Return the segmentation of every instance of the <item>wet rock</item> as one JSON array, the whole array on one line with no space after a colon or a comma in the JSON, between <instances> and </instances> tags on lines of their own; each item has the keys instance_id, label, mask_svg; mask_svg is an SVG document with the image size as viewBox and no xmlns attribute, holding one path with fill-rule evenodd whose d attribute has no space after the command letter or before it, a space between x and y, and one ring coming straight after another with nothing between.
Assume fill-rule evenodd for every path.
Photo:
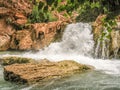
<instances>
[{"instance_id":1,"label":"wet rock","mask_svg":"<svg viewBox=\"0 0 120 90\"><path fill-rule=\"evenodd\" d=\"M113 30L111 33L111 39L112 37L111 44L112 42L111 48L111 52L114 52L115 55L119 55L115 57L120 57L120 29L118 30Z\"/></svg>"},{"instance_id":2,"label":"wet rock","mask_svg":"<svg viewBox=\"0 0 120 90\"><path fill-rule=\"evenodd\" d=\"M29 58L16 57L15 56L11 57L12 56L8 57L5 57L1 59L2 61L1 60L2 64L2 65L6 66L7 65L15 64L15 63L19 64L28 63L35 62L33 59Z\"/></svg>"},{"instance_id":3,"label":"wet rock","mask_svg":"<svg viewBox=\"0 0 120 90\"><path fill-rule=\"evenodd\" d=\"M106 17L106 15L100 15L96 20L93 25L93 31L95 44L96 49L98 46L98 42L100 42L99 49L98 54L99 52L98 57L99 57L102 52L107 55L104 55L108 57L106 58L119 58L120 56L120 17L119 19L120 16L117 17L116 20L117 25L113 27L112 26L112 31L110 33L109 39L108 37L107 39L104 43L106 45L103 46L103 41L104 40L100 39L103 33L103 31L105 31L105 29L104 29L102 19ZM105 50L106 49L108 50ZM103 50L105 51L102 51Z\"/></svg>"},{"instance_id":4,"label":"wet rock","mask_svg":"<svg viewBox=\"0 0 120 90\"><path fill-rule=\"evenodd\" d=\"M93 26L92 24L93 28L94 39L96 42L102 33L103 29L102 23L103 25L102 19L106 17L106 15L99 15L96 20L93 24Z\"/></svg>"},{"instance_id":5,"label":"wet rock","mask_svg":"<svg viewBox=\"0 0 120 90\"><path fill-rule=\"evenodd\" d=\"M91 67L89 66L83 65L73 61L69 60L62 61L58 62L51 62L47 60L37 63L20 64L15 64L7 66L4 67L4 79L8 81L20 83L25 83L30 84L46 81L57 78L61 78L64 77L69 76L76 73L81 73L91 69Z\"/></svg>"},{"instance_id":6,"label":"wet rock","mask_svg":"<svg viewBox=\"0 0 120 90\"><path fill-rule=\"evenodd\" d=\"M33 49L37 50L44 47L49 45L52 41L54 41L56 35L60 35L62 33L57 32L58 30L62 32L63 32L63 28L64 29L66 24L65 23L64 21L54 21L56 22L42 23L38 23L32 24L32 32L33 46L32 45Z\"/></svg>"}]
</instances>

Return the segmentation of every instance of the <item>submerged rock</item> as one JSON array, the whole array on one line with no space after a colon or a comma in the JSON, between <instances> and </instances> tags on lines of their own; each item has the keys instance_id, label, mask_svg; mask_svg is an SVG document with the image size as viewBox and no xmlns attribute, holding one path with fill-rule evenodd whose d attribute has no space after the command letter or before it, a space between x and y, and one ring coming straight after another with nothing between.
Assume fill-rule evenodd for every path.
<instances>
[{"instance_id":1,"label":"submerged rock","mask_svg":"<svg viewBox=\"0 0 120 90\"><path fill-rule=\"evenodd\" d=\"M61 78L64 77L69 76L76 73L81 73L91 69L91 67L89 66L83 65L76 62L70 60L66 60L58 62L51 62L47 60L44 60L38 63L33 63L21 64L17 64L9 65L4 67L4 79L8 81L20 83L24 83L31 84L39 82L46 81L57 78Z\"/></svg>"}]
</instances>

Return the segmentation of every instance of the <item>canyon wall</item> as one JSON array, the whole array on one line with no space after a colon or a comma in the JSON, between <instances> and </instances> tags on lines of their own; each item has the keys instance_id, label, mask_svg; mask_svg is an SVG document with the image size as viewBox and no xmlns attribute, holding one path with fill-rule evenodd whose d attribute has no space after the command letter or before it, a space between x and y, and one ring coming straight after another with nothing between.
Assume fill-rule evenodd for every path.
<instances>
[{"instance_id":1,"label":"canyon wall","mask_svg":"<svg viewBox=\"0 0 120 90\"><path fill-rule=\"evenodd\" d=\"M48 45L53 41L55 41L55 38L53 37L60 36L63 31L65 26L67 23L67 21L60 20L52 22L44 23L33 23L35 24L28 23L28 16L31 14L33 5L32 4L29 0L25 1L27 0L1 0L0 3L0 51L7 50L33 50L38 50L43 47Z\"/></svg>"}]
</instances>

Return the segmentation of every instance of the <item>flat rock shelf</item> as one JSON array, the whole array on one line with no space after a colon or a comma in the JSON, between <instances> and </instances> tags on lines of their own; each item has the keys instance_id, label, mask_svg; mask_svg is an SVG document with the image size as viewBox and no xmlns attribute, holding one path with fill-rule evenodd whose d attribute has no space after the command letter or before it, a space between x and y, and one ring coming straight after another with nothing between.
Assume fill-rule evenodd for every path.
<instances>
[{"instance_id":1,"label":"flat rock shelf","mask_svg":"<svg viewBox=\"0 0 120 90\"><path fill-rule=\"evenodd\" d=\"M42 60L42 61L35 63L18 64L14 64L6 66L4 66L4 79L8 81L15 82L23 84L33 84L44 81L48 81L52 79L61 78L69 76L76 73L81 73L92 69L92 67L90 66L80 64L71 60L67 60L56 62L51 62L47 60Z\"/></svg>"}]
</instances>

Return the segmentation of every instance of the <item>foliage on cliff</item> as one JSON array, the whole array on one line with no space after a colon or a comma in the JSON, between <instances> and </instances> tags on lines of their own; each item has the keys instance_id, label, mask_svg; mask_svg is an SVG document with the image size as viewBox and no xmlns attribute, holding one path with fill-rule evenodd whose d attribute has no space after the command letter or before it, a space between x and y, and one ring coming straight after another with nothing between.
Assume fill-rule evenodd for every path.
<instances>
[{"instance_id":1,"label":"foliage on cliff","mask_svg":"<svg viewBox=\"0 0 120 90\"><path fill-rule=\"evenodd\" d=\"M60 16L63 17L69 18L73 19L74 18L78 15L79 16L75 19L78 21L84 21L88 22L89 21L95 21L96 17L101 14L107 14L108 16L109 17L118 15L118 11L120 8L120 1L118 0L30 0L34 5L33 4L33 9L32 13L29 18L29 20L31 23L40 22L46 22L58 20Z\"/></svg>"},{"instance_id":2,"label":"foliage on cliff","mask_svg":"<svg viewBox=\"0 0 120 90\"><path fill-rule=\"evenodd\" d=\"M86 22L91 21L95 21L95 19L96 19L98 15L102 14L106 14L107 16L107 18L110 18L108 19L113 18L118 15L119 15L118 11L120 8L120 1L118 0L83 0L83 5L82 3L81 9L79 13L80 13L78 17L77 18L78 21L85 21Z\"/></svg>"}]
</instances>

